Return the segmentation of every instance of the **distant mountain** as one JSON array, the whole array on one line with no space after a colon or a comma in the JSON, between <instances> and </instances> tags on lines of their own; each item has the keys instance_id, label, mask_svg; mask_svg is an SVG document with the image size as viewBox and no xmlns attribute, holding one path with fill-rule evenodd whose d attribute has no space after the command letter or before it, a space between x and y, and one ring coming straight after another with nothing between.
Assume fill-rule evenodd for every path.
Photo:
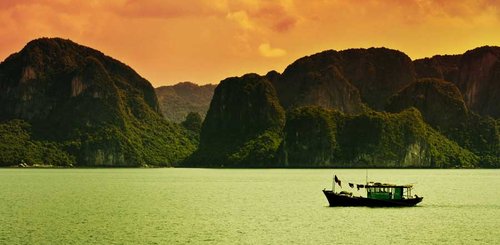
<instances>
[{"instance_id":1,"label":"distant mountain","mask_svg":"<svg viewBox=\"0 0 500 245\"><path fill-rule=\"evenodd\" d=\"M179 162L194 150L195 145L189 132L180 126L166 121L162 119L157 98L151 84L126 65L96 50L59 38L43 38L29 42L20 52L13 54L0 64L0 115L1 129L6 133L12 129L11 134L0 137L0 165L18 164L20 162L60 165L97 166L137 166L154 165L169 166ZM20 141L10 141L22 134ZM54 149L52 154L44 149Z\"/></svg>"},{"instance_id":2,"label":"distant mountain","mask_svg":"<svg viewBox=\"0 0 500 245\"><path fill-rule=\"evenodd\" d=\"M209 107L216 85L209 84L201 86L190 82L183 82L170 86L163 86L155 89L159 102L161 112L165 117L167 119L174 122L182 122L190 112L197 112L204 118Z\"/></svg>"}]
</instances>

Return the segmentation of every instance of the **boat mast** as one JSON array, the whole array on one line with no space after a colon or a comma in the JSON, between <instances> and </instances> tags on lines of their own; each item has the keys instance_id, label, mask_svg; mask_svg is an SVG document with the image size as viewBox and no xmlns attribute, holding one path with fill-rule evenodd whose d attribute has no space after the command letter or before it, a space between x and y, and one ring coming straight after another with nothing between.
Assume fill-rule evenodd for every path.
<instances>
[{"instance_id":1,"label":"boat mast","mask_svg":"<svg viewBox=\"0 0 500 245\"><path fill-rule=\"evenodd\" d=\"M332 181L332 192L335 192L335 174L333 174Z\"/></svg>"}]
</instances>

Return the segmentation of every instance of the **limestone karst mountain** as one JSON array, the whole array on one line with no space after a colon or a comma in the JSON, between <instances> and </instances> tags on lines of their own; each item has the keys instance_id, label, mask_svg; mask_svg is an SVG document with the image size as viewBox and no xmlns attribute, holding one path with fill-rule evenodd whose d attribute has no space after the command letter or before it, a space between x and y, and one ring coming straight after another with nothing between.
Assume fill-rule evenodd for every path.
<instances>
[{"instance_id":1,"label":"limestone karst mountain","mask_svg":"<svg viewBox=\"0 0 500 245\"><path fill-rule=\"evenodd\" d=\"M178 162L191 153L195 147L188 134L181 126L165 121L161 116L158 102L154 89L151 84L126 65L96 50L75 43L71 41L57 38L43 38L29 42L20 52L13 54L0 64L0 121L9 124L22 124L21 132L29 137L24 142L20 142L16 149L23 153L14 160L5 155L7 151L1 151L2 164L17 164L17 161L25 161L29 163L40 162L45 164L91 166L134 166L157 165L168 166ZM53 160L51 155L45 156L42 149L32 149L25 145L36 144L44 145L47 141L71 160ZM9 142L1 142L3 147L9 148Z\"/></svg>"}]
</instances>

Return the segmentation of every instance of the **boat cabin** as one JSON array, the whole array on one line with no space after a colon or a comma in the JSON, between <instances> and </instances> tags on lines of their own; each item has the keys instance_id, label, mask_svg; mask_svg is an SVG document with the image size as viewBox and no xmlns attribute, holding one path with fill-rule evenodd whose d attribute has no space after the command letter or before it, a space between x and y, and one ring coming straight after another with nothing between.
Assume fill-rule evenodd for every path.
<instances>
[{"instance_id":1,"label":"boat cabin","mask_svg":"<svg viewBox=\"0 0 500 245\"><path fill-rule=\"evenodd\" d=\"M411 191L413 187L412 185L396 185L381 183L377 183L369 182L365 187L367 191L367 198L382 200L392 200L411 199Z\"/></svg>"}]
</instances>

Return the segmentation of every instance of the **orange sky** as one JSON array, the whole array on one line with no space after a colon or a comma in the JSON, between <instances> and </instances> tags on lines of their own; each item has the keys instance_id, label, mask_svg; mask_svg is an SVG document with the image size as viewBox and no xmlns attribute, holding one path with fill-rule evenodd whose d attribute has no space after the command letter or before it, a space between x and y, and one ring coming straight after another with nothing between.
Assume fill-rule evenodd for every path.
<instances>
[{"instance_id":1,"label":"orange sky","mask_svg":"<svg viewBox=\"0 0 500 245\"><path fill-rule=\"evenodd\" d=\"M287 65L300 57L328 49L340 50L348 48L380 46L401 50L414 59L439 54L462 53L467 50L482 45L500 45L500 0L378 0L159 0L0 0L0 61L10 54L19 51L29 40L41 37L62 37L99 50L129 65L156 86L171 84L183 81L192 81L200 84L215 83L228 76L238 76L250 72L265 73L273 68L281 73Z\"/></svg>"}]
</instances>

